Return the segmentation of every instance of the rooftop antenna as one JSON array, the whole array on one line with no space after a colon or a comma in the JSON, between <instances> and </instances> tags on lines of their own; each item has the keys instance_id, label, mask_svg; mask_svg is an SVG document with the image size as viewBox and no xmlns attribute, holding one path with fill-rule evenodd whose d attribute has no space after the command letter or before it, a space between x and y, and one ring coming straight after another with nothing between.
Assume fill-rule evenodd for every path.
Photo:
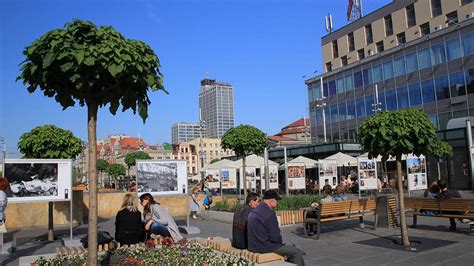
<instances>
[{"instance_id":1,"label":"rooftop antenna","mask_svg":"<svg viewBox=\"0 0 474 266\"><path fill-rule=\"evenodd\" d=\"M332 17L332 16L329 12L327 16L325 16L325 22L326 30L328 33L332 33L333 28Z\"/></svg>"},{"instance_id":2,"label":"rooftop antenna","mask_svg":"<svg viewBox=\"0 0 474 266\"><path fill-rule=\"evenodd\" d=\"M348 21L352 22L356 20L361 18L363 15L362 9L362 5L361 1L363 0L348 0L347 19Z\"/></svg>"},{"instance_id":3,"label":"rooftop antenna","mask_svg":"<svg viewBox=\"0 0 474 266\"><path fill-rule=\"evenodd\" d=\"M207 71L205 73L205 79L209 79L209 75Z\"/></svg>"}]
</instances>

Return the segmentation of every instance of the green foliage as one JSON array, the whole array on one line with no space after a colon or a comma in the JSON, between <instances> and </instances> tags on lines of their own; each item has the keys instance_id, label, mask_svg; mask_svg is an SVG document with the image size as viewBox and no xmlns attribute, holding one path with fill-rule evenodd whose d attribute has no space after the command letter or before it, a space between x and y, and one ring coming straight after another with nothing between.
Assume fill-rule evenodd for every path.
<instances>
[{"instance_id":1,"label":"green foliage","mask_svg":"<svg viewBox=\"0 0 474 266\"><path fill-rule=\"evenodd\" d=\"M23 54L26 58L21 64L21 73L17 80L23 80L24 85L28 84L28 92L33 93L39 86L46 97L53 97L64 109L74 106L77 101L81 106L93 104L102 107L110 103L109 111L114 115L121 104L123 111L131 108L135 114L137 109L144 122L148 115L148 105L151 103L147 95L148 89L165 91L162 85L162 76L159 70L160 64L158 57L148 45L141 41L126 39L111 26L98 27L91 22L76 19L71 22L65 24L65 29L55 29L45 34L24 49Z\"/></svg>"},{"instance_id":2,"label":"green foliage","mask_svg":"<svg viewBox=\"0 0 474 266\"><path fill-rule=\"evenodd\" d=\"M148 153L146 153L142 151L137 151L139 152L133 152L126 155L125 162L128 166L128 167L133 166L136 164L136 160L142 160L151 159L151 158Z\"/></svg>"},{"instance_id":3,"label":"green foliage","mask_svg":"<svg viewBox=\"0 0 474 266\"><path fill-rule=\"evenodd\" d=\"M193 241L183 244L179 243L174 245L163 245L157 248L151 248L140 246L126 248L122 247L117 249L113 249L103 252L99 256L99 263L102 265L189 265L253 265L253 263L239 256L234 256L226 253L218 252L210 247L204 247ZM58 255L50 259L45 258L40 256L35 260L35 264L39 266L72 265L84 265L87 261L87 253L69 255Z\"/></svg>"},{"instance_id":4,"label":"green foliage","mask_svg":"<svg viewBox=\"0 0 474 266\"><path fill-rule=\"evenodd\" d=\"M232 150L237 154L235 155L242 157L247 156L251 154L258 154L262 153L267 144L266 135L261 131L255 127L248 125L239 125L238 127L232 128L227 131L222 138L221 145L222 148Z\"/></svg>"},{"instance_id":5,"label":"green foliage","mask_svg":"<svg viewBox=\"0 0 474 266\"><path fill-rule=\"evenodd\" d=\"M433 155L437 160L440 160L446 157L452 157L453 153L453 149L451 145L446 142L438 140L436 140L430 147L429 154Z\"/></svg>"},{"instance_id":6,"label":"green foliage","mask_svg":"<svg viewBox=\"0 0 474 266\"><path fill-rule=\"evenodd\" d=\"M359 128L359 141L362 145L364 150L369 152L369 157L374 157L381 155L386 159L390 156L394 157L412 153L416 155L425 154L429 154L429 148L436 140L436 129L427 116L422 111L415 109L405 109L396 111L383 111L363 122Z\"/></svg>"},{"instance_id":7,"label":"green foliage","mask_svg":"<svg viewBox=\"0 0 474 266\"><path fill-rule=\"evenodd\" d=\"M108 175L115 178L119 176L124 176L126 172L126 170L124 166L120 164L111 164L107 167L106 171Z\"/></svg>"},{"instance_id":8,"label":"green foliage","mask_svg":"<svg viewBox=\"0 0 474 266\"><path fill-rule=\"evenodd\" d=\"M47 125L43 126L40 126L33 129L29 132L23 134L20 138L18 145L19 150L23 153L25 158L40 158L63 159L72 159L82 152L83 149L81 140L73 135L71 131L62 129L52 125Z\"/></svg>"},{"instance_id":9,"label":"green foliage","mask_svg":"<svg viewBox=\"0 0 474 266\"><path fill-rule=\"evenodd\" d=\"M282 196L282 200L280 200L278 205L275 210L277 211L282 210L298 210L302 208L306 208L310 207L311 203L316 202L320 202L321 197L317 195L291 195L289 196Z\"/></svg>"},{"instance_id":10,"label":"green foliage","mask_svg":"<svg viewBox=\"0 0 474 266\"><path fill-rule=\"evenodd\" d=\"M109 164L106 160L102 159L98 159L96 165L96 169L100 172L105 172L107 169L109 165Z\"/></svg>"},{"instance_id":11,"label":"green foliage","mask_svg":"<svg viewBox=\"0 0 474 266\"><path fill-rule=\"evenodd\" d=\"M221 160L221 159L216 158L212 160L211 159L210 164L212 164Z\"/></svg>"},{"instance_id":12,"label":"green foliage","mask_svg":"<svg viewBox=\"0 0 474 266\"><path fill-rule=\"evenodd\" d=\"M219 202L215 202L214 207L214 209L218 211L231 212L235 212L237 208L241 205L240 201L236 200L237 201L228 201L227 199L223 199L225 200Z\"/></svg>"}]
</instances>

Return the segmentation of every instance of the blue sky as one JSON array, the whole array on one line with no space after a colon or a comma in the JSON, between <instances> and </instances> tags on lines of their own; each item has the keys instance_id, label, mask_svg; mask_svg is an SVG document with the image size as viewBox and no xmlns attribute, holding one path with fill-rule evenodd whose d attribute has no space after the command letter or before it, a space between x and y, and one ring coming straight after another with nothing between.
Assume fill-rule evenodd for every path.
<instances>
[{"instance_id":1,"label":"blue sky","mask_svg":"<svg viewBox=\"0 0 474 266\"><path fill-rule=\"evenodd\" d=\"M21 135L37 126L52 124L71 131L78 137L87 139L87 110L78 106L64 110L51 98L46 98L38 91L30 95L21 82L14 82L19 73L18 64L24 59L21 53L24 47L51 29L61 28L74 18L89 20L98 25L112 25L127 38L142 40L151 46L161 61L165 87L170 93L155 92L150 94L151 104L146 124L136 115L129 111L112 116L106 107L99 111L97 132L98 140L110 134L119 133L143 137L147 143L153 144L171 141L171 125L176 122L193 122L198 120L198 105L199 83L208 71L210 78L231 83L234 87L236 125L243 124L254 125L269 134L275 134L284 126L307 115L307 96L303 76L311 77L315 70L321 71L321 37L325 35L324 17L329 12L333 15L335 29L347 24L345 17L348 0L168 0L109 0L84 1L58 0L0 0L0 136L6 138L8 157L20 157L16 145ZM386 5L390 0L363 0L364 14Z\"/></svg>"}]
</instances>

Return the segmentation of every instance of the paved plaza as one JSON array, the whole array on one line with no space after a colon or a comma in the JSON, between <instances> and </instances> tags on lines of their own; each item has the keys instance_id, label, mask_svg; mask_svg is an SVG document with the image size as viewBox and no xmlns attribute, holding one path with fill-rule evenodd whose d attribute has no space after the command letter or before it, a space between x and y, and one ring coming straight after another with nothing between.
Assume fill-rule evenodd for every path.
<instances>
[{"instance_id":1,"label":"paved plaza","mask_svg":"<svg viewBox=\"0 0 474 266\"><path fill-rule=\"evenodd\" d=\"M446 219L419 217L417 229L409 228L410 240L420 241L413 248L407 249L393 243L400 234L399 228L393 229L381 228L373 229L373 218L367 216L365 229L360 229L358 219L332 222L323 224L321 238L320 240L307 239L303 237L302 225L298 225L282 227L282 233L285 242L294 244L302 249L306 253L304 257L307 265L457 265L474 265L474 232L470 231L468 225L458 223L458 230L454 232L448 231L449 220ZM17 231L19 242L17 251L12 255L1 255L1 265L19 265L19 257L24 256L46 254L55 252L55 248L61 246L61 240L49 243L40 241L45 238L46 228L36 228ZM187 237L200 237L217 236L231 238L231 224L216 221L200 220L191 220L191 224L200 228L202 234L196 235L191 235ZM109 231L113 236L114 230L114 218L99 219L99 230ZM70 235L67 227L56 227L56 237L61 238L66 238ZM87 225L82 225L74 228L75 237L83 237L87 232ZM12 241L12 231L6 234L6 242ZM183 225L186 220L182 219L177 222ZM411 217L406 220L411 224Z\"/></svg>"}]
</instances>

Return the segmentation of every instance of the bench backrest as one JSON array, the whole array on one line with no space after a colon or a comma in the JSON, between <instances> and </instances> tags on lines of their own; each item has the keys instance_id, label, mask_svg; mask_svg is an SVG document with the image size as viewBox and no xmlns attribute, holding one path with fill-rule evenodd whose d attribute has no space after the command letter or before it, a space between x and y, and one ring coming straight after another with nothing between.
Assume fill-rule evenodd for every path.
<instances>
[{"instance_id":1,"label":"bench backrest","mask_svg":"<svg viewBox=\"0 0 474 266\"><path fill-rule=\"evenodd\" d=\"M325 216L338 214L342 214L360 212L367 212L374 211L376 207L376 202L374 198L368 199L359 199L342 201L332 202L325 202L320 204L321 216Z\"/></svg>"},{"instance_id":2,"label":"bench backrest","mask_svg":"<svg viewBox=\"0 0 474 266\"><path fill-rule=\"evenodd\" d=\"M426 210L451 211L467 211L474 212L474 199L453 198L447 199L440 199L418 198L405 198L404 201L405 205L405 209Z\"/></svg>"}]
</instances>

